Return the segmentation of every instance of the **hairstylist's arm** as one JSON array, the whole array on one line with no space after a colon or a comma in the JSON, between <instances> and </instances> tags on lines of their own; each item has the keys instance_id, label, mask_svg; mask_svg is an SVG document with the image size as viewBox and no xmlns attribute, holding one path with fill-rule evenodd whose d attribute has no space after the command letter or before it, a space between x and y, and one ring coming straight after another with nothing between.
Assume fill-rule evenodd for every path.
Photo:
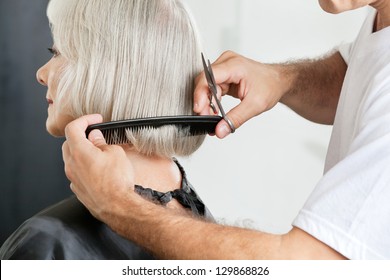
<instances>
[{"instance_id":1,"label":"hairstylist's arm","mask_svg":"<svg viewBox=\"0 0 390 280\"><path fill-rule=\"evenodd\" d=\"M272 108L279 102L283 103L305 118L318 123L333 124L339 97L347 66L340 54L336 52L316 60L304 60L283 64L262 64L229 51L222 54L213 64L213 70L216 81L222 91L222 95L228 95L242 100L237 106L227 113L228 117L233 123L237 129L248 120ZM203 73L197 77L194 98L194 112L204 115L210 114L207 82ZM217 127L216 135L222 139L229 133L230 129L224 120Z\"/></svg>"},{"instance_id":2,"label":"hairstylist's arm","mask_svg":"<svg viewBox=\"0 0 390 280\"><path fill-rule=\"evenodd\" d=\"M292 258L311 259L338 259L343 257L325 244L319 241L296 227L288 233L283 235L269 234L258 231L214 224L192 217L180 211L157 205L145 200L134 192L132 166L120 146L107 145L99 131L90 132L89 140L85 138L85 131L88 125L101 122L101 117L97 115L91 115L82 117L70 123L66 128L66 140L63 146L63 156L65 164L66 173L72 184L72 190L93 215L104 222L119 234L141 245L154 254L157 258L178 259L288 259Z\"/></svg>"}]
</instances>

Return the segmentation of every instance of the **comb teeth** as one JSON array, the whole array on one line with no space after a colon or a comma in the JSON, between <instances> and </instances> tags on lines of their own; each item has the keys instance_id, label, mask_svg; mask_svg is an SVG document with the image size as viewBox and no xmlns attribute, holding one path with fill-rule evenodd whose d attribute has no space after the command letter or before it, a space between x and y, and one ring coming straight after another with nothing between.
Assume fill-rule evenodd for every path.
<instances>
[{"instance_id":1,"label":"comb teeth","mask_svg":"<svg viewBox=\"0 0 390 280\"><path fill-rule=\"evenodd\" d=\"M127 137L127 131L130 131L136 134L146 130L155 130L159 128L157 128L152 126L148 126L144 125L146 126L129 127L125 128L126 127L118 128L109 128L102 130L102 133L105 139L107 144L112 145L130 144L131 142ZM185 136L196 135L198 134L191 133L189 130L189 126L184 126L179 128L179 136Z\"/></svg>"},{"instance_id":2,"label":"comb teeth","mask_svg":"<svg viewBox=\"0 0 390 280\"><path fill-rule=\"evenodd\" d=\"M128 138L127 140L126 132L125 128L117 128L115 129L106 129L102 131L104 137L108 145L117 145L129 143Z\"/></svg>"}]
</instances>

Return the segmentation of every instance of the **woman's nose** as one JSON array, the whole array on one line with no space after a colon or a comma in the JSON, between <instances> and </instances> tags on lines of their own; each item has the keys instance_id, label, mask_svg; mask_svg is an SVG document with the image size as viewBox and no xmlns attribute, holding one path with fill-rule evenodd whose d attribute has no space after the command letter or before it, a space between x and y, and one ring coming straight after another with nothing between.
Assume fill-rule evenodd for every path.
<instances>
[{"instance_id":1,"label":"woman's nose","mask_svg":"<svg viewBox=\"0 0 390 280\"><path fill-rule=\"evenodd\" d=\"M36 78L38 82L42 85L47 86L47 65L45 65L38 69L38 70L36 74Z\"/></svg>"}]
</instances>

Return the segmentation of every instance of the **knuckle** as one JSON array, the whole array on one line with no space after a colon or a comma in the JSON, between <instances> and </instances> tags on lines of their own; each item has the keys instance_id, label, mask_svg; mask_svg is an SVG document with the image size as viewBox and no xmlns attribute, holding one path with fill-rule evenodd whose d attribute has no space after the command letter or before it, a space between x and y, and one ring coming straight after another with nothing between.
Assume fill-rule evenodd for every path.
<instances>
[{"instance_id":1,"label":"knuckle","mask_svg":"<svg viewBox=\"0 0 390 280\"><path fill-rule=\"evenodd\" d=\"M68 145L67 141L63 141L65 142L63 143L61 149L63 154L65 154L67 151Z\"/></svg>"},{"instance_id":2,"label":"knuckle","mask_svg":"<svg viewBox=\"0 0 390 280\"><path fill-rule=\"evenodd\" d=\"M68 136L71 130L72 130L73 124L71 121L70 123L65 126L65 136Z\"/></svg>"},{"instance_id":3,"label":"knuckle","mask_svg":"<svg viewBox=\"0 0 390 280\"><path fill-rule=\"evenodd\" d=\"M236 53L230 50L227 50L223 52L221 56L221 57L226 58L228 58L233 57L237 55Z\"/></svg>"},{"instance_id":4,"label":"knuckle","mask_svg":"<svg viewBox=\"0 0 390 280\"><path fill-rule=\"evenodd\" d=\"M68 179L72 181L73 177L73 173L71 168L70 168L69 164L65 164L64 168L65 174Z\"/></svg>"},{"instance_id":5,"label":"knuckle","mask_svg":"<svg viewBox=\"0 0 390 280\"><path fill-rule=\"evenodd\" d=\"M244 57L240 56L237 55L237 56L232 57L230 61L231 64L240 66L240 68L242 71L246 69L246 68L242 66L246 64L246 59Z\"/></svg>"},{"instance_id":6,"label":"knuckle","mask_svg":"<svg viewBox=\"0 0 390 280\"><path fill-rule=\"evenodd\" d=\"M214 63L215 64L221 63L228 60L232 57L236 55L233 51L229 50L227 50L223 52Z\"/></svg>"}]
</instances>

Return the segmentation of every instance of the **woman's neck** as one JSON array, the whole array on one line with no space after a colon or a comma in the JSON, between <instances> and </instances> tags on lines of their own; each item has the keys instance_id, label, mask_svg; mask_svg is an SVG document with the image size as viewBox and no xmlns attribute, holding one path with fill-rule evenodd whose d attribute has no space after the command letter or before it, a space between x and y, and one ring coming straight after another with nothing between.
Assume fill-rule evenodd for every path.
<instances>
[{"instance_id":1,"label":"woman's neck","mask_svg":"<svg viewBox=\"0 0 390 280\"><path fill-rule=\"evenodd\" d=\"M135 179L134 183L142 186L146 188L151 188L161 192L165 192L180 188L182 179L181 173L178 167L175 162L171 159L167 158L163 158L155 156L148 156L141 154L136 151L130 146L127 145L123 147L128 157L132 164L134 169Z\"/></svg>"}]
</instances>

